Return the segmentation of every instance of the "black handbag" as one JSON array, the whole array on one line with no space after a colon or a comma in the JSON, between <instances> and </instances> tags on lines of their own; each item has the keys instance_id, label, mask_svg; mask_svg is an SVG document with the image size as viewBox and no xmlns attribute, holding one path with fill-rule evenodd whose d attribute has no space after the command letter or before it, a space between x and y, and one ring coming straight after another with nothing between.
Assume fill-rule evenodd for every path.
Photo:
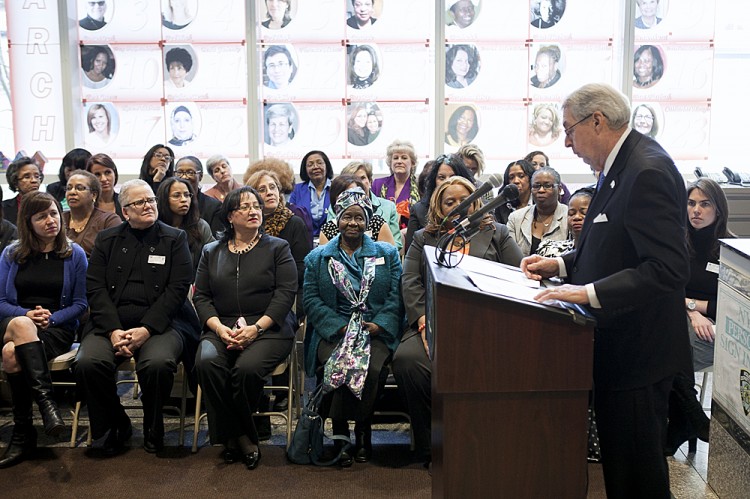
<instances>
[{"instance_id":1,"label":"black handbag","mask_svg":"<svg viewBox=\"0 0 750 499\"><path fill-rule=\"evenodd\" d=\"M329 466L337 463L343 453L351 443L349 437L341 435L324 436L324 421L319 414L319 409L323 394L323 385L319 384L309 396L307 403L303 408L291 440L287 454L289 461L296 464L314 464L320 466ZM325 461L322 460L324 448L323 443L324 437L334 440L341 440L347 443L333 459Z\"/></svg>"}]
</instances>

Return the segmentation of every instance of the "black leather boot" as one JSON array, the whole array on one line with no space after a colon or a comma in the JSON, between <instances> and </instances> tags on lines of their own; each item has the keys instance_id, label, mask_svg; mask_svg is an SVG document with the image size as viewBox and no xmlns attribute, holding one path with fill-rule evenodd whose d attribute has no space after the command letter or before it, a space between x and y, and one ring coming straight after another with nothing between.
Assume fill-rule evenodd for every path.
<instances>
[{"instance_id":1,"label":"black leather boot","mask_svg":"<svg viewBox=\"0 0 750 499\"><path fill-rule=\"evenodd\" d=\"M7 468L15 465L26 459L31 458L37 446L37 433L33 426L32 411L32 402L30 390L22 373L6 374L12 396L14 425L10 442L0 459L0 468Z\"/></svg>"},{"instance_id":2,"label":"black leather boot","mask_svg":"<svg viewBox=\"0 0 750 499\"><path fill-rule=\"evenodd\" d=\"M32 396L36 401L42 416L45 433L51 436L58 436L64 430L64 422L52 395L53 389L44 347L41 341L37 341L15 346L15 352L16 358L21 367L24 376L30 388Z\"/></svg>"},{"instance_id":3,"label":"black leather boot","mask_svg":"<svg viewBox=\"0 0 750 499\"><path fill-rule=\"evenodd\" d=\"M354 461L361 463L366 463L372 458L372 436L371 421L355 422L355 437L356 441L355 446L355 452Z\"/></svg>"},{"instance_id":4,"label":"black leather boot","mask_svg":"<svg viewBox=\"0 0 750 499\"><path fill-rule=\"evenodd\" d=\"M692 379L686 379L684 376L676 375L673 385L673 389L680 407L689 422L696 437L705 442L709 441L710 420L706 415L698 399Z\"/></svg>"}]
</instances>

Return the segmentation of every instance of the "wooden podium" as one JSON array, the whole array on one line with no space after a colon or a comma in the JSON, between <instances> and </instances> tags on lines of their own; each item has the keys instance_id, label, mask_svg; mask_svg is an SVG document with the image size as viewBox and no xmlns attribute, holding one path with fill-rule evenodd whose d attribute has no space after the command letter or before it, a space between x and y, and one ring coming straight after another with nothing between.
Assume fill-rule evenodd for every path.
<instances>
[{"instance_id":1,"label":"wooden podium","mask_svg":"<svg viewBox=\"0 0 750 499\"><path fill-rule=\"evenodd\" d=\"M432 353L432 497L529 497L585 498L587 494L587 411L592 379L594 321L590 316L564 309L542 305L525 299L481 292L460 268L444 268L435 263L435 248L425 246L427 324ZM487 266L500 265L493 262L484 262Z\"/></svg>"}]
</instances>

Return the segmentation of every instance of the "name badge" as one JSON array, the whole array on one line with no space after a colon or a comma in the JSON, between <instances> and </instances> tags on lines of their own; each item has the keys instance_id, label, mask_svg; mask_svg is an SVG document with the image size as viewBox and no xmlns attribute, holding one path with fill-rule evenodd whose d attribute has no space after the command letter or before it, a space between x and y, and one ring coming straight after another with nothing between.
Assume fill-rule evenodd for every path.
<instances>
[{"instance_id":1,"label":"name badge","mask_svg":"<svg viewBox=\"0 0 750 499\"><path fill-rule=\"evenodd\" d=\"M149 255L148 260L148 264L163 265L166 263L166 258L165 256L157 255Z\"/></svg>"},{"instance_id":2,"label":"name badge","mask_svg":"<svg viewBox=\"0 0 750 499\"><path fill-rule=\"evenodd\" d=\"M384 265L385 263L385 259L384 257L380 257L376 259L375 264L376 265Z\"/></svg>"},{"instance_id":3,"label":"name badge","mask_svg":"<svg viewBox=\"0 0 750 499\"><path fill-rule=\"evenodd\" d=\"M719 264L708 262L706 266L706 271L711 272L717 274L719 273Z\"/></svg>"},{"instance_id":4,"label":"name badge","mask_svg":"<svg viewBox=\"0 0 750 499\"><path fill-rule=\"evenodd\" d=\"M372 238L373 235L371 230L366 230L364 234L365 234L369 237Z\"/></svg>"}]
</instances>

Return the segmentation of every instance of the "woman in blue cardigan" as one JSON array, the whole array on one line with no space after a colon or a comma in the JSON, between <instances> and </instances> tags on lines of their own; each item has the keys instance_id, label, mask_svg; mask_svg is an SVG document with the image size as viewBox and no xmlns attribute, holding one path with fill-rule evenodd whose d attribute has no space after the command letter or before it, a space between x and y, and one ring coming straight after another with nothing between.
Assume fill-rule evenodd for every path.
<instances>
[{"instance_id":1,"label":"woman in blue cardigan","mask_svg":"<svg viewBox=\"0 0 750 499\"><path fill-rule=\"evenodd\" d=\"M330 197L329 193L331 180L334 174L331 162L327 155L321 151L314 150L307 153L303 158L301 162L299 174L303 182L296 184L289 198L289 203L305 209L310 213L313 224L313 237L318 238L322 226L326 221L326 212L330 203Z\"/></svg>"},{"instance_id":2,"label":"woman in blue cardigan","mask_svg":"<svg viewBox=\"0 0 750 499\"><path fill-rule=\"evenodd\" d=\"M19 240L5 249L0 257L0 331L3 339L2 357L4 370L10 386L13 402L14 427L10 443L0 459L0 468L12 466L29 457L36 448L37 440L32 418L32 399L38 403L46 434L56 436L63 430L64 424L58 408L52 397L52 386L47 360L69 351L74 339L79 317L87 308L86 281L87 260L83 248L67 240L63 226L60 204L51 194L34 191L23 198L18 218Z\"/></svg>"},{"instance_id":3,"label":"woman in blue cardigan","mask_svg":"<svg viewBox=\"0 0 750 499\"><path fill-rule=\"evenodd\" d=\"M322 418L332 417L334 434L349 436L348 421L354 419L356 443L354 458L357 462L367 462L371 456L371 422L375 402L387 376L386 366L400 341L404 320L400 288L401 266L398 252L393 245L374 241L364 233L373 211L370 200L359 187L342 192L338 198L334 209L340 233L327 244L312 251L305 260L304 303L308 318L308 328L305 343L306 370L308 374L322 376L325 391L321 411ZM352 464L352 455L336 440L337 450L340 454L339 465L346 467Z\"/></svg>"}]
</instances>

